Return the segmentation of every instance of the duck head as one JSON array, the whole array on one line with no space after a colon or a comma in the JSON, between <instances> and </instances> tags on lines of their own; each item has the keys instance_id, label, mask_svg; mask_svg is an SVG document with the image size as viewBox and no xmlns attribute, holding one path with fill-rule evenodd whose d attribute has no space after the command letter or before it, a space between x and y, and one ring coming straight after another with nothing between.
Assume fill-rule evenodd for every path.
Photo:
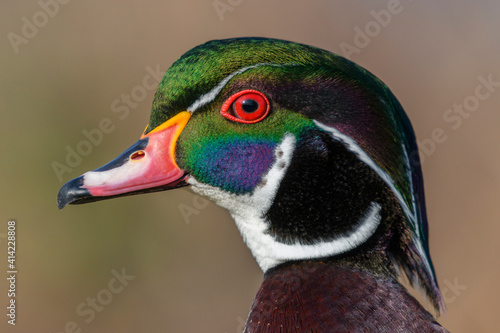
<instances>
[{"instance_id":1,"label":"duck head","mask_svg":"<svg viewBox=\"0 0 500 333\"><path fill-rule=\"evenodd\" d=\"M286 262L329 258L383 275L397 275L401 268L412 282L422 287L437 310L442 304L429 253L422 177L415 137L407 116L387 86L366 70L335 54L310 46L279 40L259 38L240 38L207 42L187 52L168 69L160 83L154 98L151 118L140 140L113 161L98 169L88 172L64 185L58 195L58 207L127 195L170 189L190 185L192 190L209 198L230 212L248 246L264 272Z\"/></svg>"}]
</instances>

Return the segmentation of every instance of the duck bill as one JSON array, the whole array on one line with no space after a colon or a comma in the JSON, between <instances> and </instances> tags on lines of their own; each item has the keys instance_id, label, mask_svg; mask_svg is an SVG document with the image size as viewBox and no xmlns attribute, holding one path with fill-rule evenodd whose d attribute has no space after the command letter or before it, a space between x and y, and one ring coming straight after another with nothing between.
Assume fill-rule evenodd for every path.
<instances>
[{"instance_id":1,"label":"duck bill","mask_svg":"<svg viewBox=\"0 0 500 333\"><path fill-rule=\"evenodd\" d=\"M68 182L60 190L57 199L59 210L70 204L80 204L118 197L165 190L186 186L187 175L175 162L175 149L178 138L188 121L191 114L184 110L147 134L143 134L139 140L119 156L107 164L93 171L88 172Z\"/></svg>"}]
</instances>

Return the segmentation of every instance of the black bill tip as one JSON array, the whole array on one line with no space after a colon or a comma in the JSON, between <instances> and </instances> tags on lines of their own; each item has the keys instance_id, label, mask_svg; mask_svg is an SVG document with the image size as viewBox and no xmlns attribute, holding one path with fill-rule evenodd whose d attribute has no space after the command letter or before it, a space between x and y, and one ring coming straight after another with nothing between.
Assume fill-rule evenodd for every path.
<instances>
[{"instance_id":1,"label":"black bill tip","mask_svg":"<svg viewBox=\"0 0 500 333\"><path fill-rule=\"evenodd\" d=\"M58 208L61 209L65 207L66 205L71 204L78 203L82 201L87 201L87 199L93 196L90 193L86 188L82 188L83 182L83 176L74 179L66 183L60 190L58 194L57 199Z\"/></svg>"}]
</instances>

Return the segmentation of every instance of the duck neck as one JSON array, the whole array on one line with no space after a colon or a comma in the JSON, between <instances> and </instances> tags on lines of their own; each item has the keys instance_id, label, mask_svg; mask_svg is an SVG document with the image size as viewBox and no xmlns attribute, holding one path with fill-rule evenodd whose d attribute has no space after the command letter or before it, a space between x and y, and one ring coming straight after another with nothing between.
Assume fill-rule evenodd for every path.
<instances>
[{"instance_id":1,"label":"duck neck","mask_svg":"<svg viewBox=\"0 0 500 333\"><path fill-rule=\"evenodd\" d=\"M244 332L283 332L372 331L436 332L446 332L434 319L396 280L391 274L381 275L336 261L327 260L323 261L301 261L283 264L267 271L262 284L252 305Z\"/></svg>"}]
</instances>

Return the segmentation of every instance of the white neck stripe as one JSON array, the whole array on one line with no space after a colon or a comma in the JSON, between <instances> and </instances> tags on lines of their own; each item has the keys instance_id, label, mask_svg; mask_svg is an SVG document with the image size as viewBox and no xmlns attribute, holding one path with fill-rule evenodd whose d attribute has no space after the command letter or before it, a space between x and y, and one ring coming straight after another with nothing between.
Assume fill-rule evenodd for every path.
<instances>
[{"instance_id":1,"label":"white neck stripe","mask_svg":"<svg viewBox=\"0 0 500 333\"><path fill-rule=\"evenodd\" d=\"M270 251L269 255L263 257L258 260L260 267L265 271L279 264L292 260L298 260L319 258L330 257L351 251L367 241L376 231L381 221L381 214L380 216L381 205L375 202L371 202L368 210L354 230L329 241L323 241L309 245L302 244L298 242L294 244L286 244L276 241L273 237L268 234L261 235L262 239L262 243L268 246Z\"/></svg>"}]
</instances>

